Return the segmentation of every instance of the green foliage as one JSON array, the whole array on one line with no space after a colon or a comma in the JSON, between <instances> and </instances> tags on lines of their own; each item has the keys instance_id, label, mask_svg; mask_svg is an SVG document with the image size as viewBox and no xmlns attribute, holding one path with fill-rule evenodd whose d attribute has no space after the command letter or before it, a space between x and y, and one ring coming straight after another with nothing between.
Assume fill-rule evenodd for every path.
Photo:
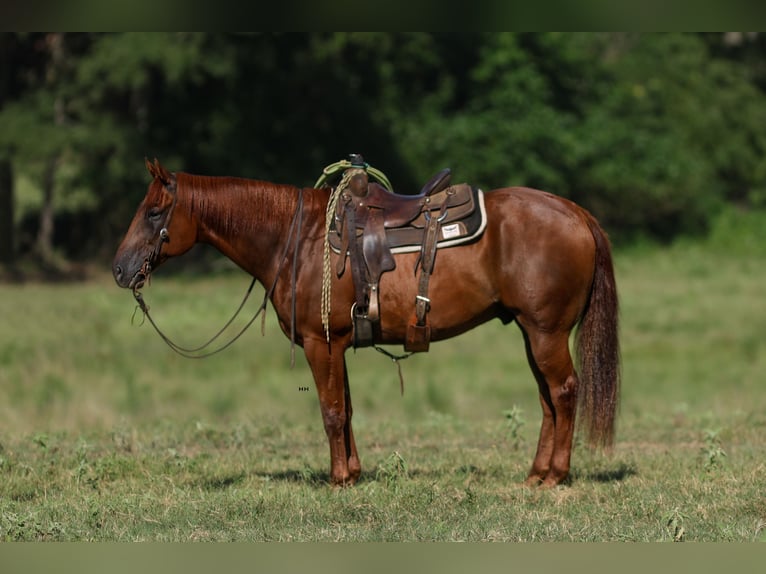
<instances>
[{"instance_id":1,"label":"green foliage","mask_svg":"<svg viewBox=\"0 0 766 574\"><path fill-rule=\"evenodd\" d=\"M571 198L590 208L619 240L643 234L663 239L704 231L724 200L758 201L764 181L766 141L758 128L766 110L758 90L745 77L740 63L711 58L703 41L695 35L673 34L642 35L490 34L485 38L467 82L472 90L466 105L453 109L454 99L437 108L430 101L420 113L423 119L408 118L399 138L407 144L407 154L423 166L420 177L439 161L458 167L461 176L489 188L515 183L546 189Z\"/></svg>"},{"instance_id":2,"label":"green foliage","mask_svg":"<svg viewBox=\"0 0 766 574\"><path fill-rule=\"evenodd\" d=\"M704 431L703 442L700 453L703 459L704 468L709 471L721 465L726 456L726 452L722 447L719 436L720 430L707 429Z\"/></svg>"},{"instance_id":3,"label":"green foliage","mask_svg":"<svg viewBox=\"0 0 766 574\"><path fill-rule=\"evenodd\" d=\"M511 409L504 410L502 413L506 419L511 447L517 451L522 443L522 436L520 431L526 422L524 418L522 409L517 405L513 405Z\"/></svg>"},{"instance_id":4,"label":"green foliage","mask_svg":"<svg viewBox=\"0 0 766 574\"><path fill-rule=\"evenodd\" d=\"M390 488L398 488L398 483L408 477L408 465L404 458L398 451L394 451L389 457L379 464L376 473L376 479L385 484Z\"/></svg>"},{"instance_id":5,"label":"green foliage","mask_svg":"<svg viewBox=\"0 0 766 574\"><path fill-rule=\"evenodd\" d=\"M729 206L721 211L712 221L710 233L707 242L708 246L721 252L739 253L757 257L762 256L766 253L766 209L751 209L745 210L737 207Z\"/></svg>"},{"instance_id":6,"label":"green foliage","mask_svg":"<svg viewBox=\"0 0 766 574\"><path fill-rule=\"evenodd\" d=\"M11 80L0 98L0 157L13 158L15 179L40 188L49 169L54 171L54 198L17 202L17 209L33 215L50 200L61 224L71 214L87 231L75 235L67 229L56 237L70 256L86 257L100 250L105 259L146 188L141 158L158 156L172 169L310 184L325 164L358 151L389 175L398 191L412 192L438 169L450 165L456 179L488 188L524 184L567 196L591 209L619 243L644 237L666 241L707 232L725 204L747 209L766 206L766 113L763 34L613 33L291 33L289 34L151 33L87 34L23 34L3 37L14 50L3 52Z\"/></svg>"},{"instance_id":7,"label":"green foliage","mask_svg":"<svg viewBox=\"0 0 766 574\"><path fill-rule=\"evenodd\" d=\"M686 518L679 508L675 507L665 516L667 529L672 541L676 542L680 542L684 541L686 532L683 524Z\"/></svg>"}]
</instances>

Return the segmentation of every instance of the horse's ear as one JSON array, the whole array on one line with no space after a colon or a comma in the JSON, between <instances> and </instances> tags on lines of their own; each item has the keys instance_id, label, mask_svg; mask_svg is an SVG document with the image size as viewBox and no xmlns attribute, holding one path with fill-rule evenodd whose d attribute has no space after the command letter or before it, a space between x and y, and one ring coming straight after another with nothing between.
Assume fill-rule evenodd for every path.
<instances>
[{"instance_id":1,"label":"horse's ear","mask_svg":"<svg viewBox=\"0 0 766 574\"><path fill-rule=\"evenodd\" d=\"M145 164L148 171L152 178L156 179L157 175L153 164L145 157Z\"/></svg>"},{"instance_id":2,"label":"horse's ear","mask_svg":"<svg viewBox=\"0 0 766 574\"><path fill-rule=\"evenodd\" d=\"M159 163L156 157L153 164L149 160L145 158L145 163L148 171L153 178L158 180L170 191L174 193L176 185L176 180L175 176Z\"/></svg>"}]
</instances>

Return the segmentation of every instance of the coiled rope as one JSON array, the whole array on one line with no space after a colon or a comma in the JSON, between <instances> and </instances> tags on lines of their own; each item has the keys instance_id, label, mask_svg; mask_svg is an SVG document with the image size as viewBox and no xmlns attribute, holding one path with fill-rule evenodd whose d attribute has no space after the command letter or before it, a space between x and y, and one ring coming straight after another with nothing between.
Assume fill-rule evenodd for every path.
<instances>
[{"instance_id":1,"label":"coiled rope","mask_svg":"<svg viewBox=\"0 0 766 574\"><path fill-rule=\"evenodd\" d=\"M315 189L325 185L329 177L343 170L343 175L339 183L331 192L326 211L324 246L323 255L323 267L321 305L322 322L328 344L330 339L331 287L332 280L330 235L339 197L348 186L353 177L360 174L366 173L374 177L390 191L394 191L387 177L379 170L364 162L361 166L348 160L342 160L325 167L322 174L314 185Z\"/></svg>"}]
</instances>

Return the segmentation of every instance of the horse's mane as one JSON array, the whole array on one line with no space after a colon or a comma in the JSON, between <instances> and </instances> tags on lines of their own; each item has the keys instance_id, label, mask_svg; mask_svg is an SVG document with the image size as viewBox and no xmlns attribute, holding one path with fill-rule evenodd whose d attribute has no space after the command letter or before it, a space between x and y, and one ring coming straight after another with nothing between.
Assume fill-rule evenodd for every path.
<instances>
[{"instance_id":1,"label":"horse's mane","mask_svg":"<svg viewBox=\"0 0 766 574\"><path fill-rule=\"evenodd\" d=\"M208 226L227 236L240 233L246 233L268 227L281 220L283 212L293 214L296 188L293 186L235 177L222 177L195 175L181 172L176 174L178 191L189 198L184 202L191 215L195 215Z\"/></svg>"}]
</instances>

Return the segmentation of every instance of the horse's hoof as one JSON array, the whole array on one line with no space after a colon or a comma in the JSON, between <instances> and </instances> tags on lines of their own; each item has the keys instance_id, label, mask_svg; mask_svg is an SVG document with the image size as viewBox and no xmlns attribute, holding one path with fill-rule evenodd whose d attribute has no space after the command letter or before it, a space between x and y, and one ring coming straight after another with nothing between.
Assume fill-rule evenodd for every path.
<instances>
[{"instance_id":1,"label":"horse's hoof","mask_svg":"<svg viewBox=\"0 0 766 574\"><path fill-rule=\"evenodd\" d=\"M336 488L342 488L351 487L355 485L358 479L354 477L347 477L345 478L331 478L331 485Z\"/></svg>"},{"instance_id":2,"label":"horse's hoof","mask_svg":"<svg viewBox=\"0 0 766 574\"><path fill-rule=\"evenodd\" d=\"M534 488L538 486L543 482L543 478L541 476L534 474L536 475L529 475L524 482L523 485L530 488Z\"/></svg>"},{"instance_id":3,"label":"horse's hoof","mask_svg":"<svg viewBox=\"0 0 766 574\"><path fill-rule=\"evenodd\" d=\"M563 485L569 482L568 478L568 474L563 476L552 476L549 474L541 483L539 487L543 489L550 489L559 486Z\"/></svg>"}]
</instances>

